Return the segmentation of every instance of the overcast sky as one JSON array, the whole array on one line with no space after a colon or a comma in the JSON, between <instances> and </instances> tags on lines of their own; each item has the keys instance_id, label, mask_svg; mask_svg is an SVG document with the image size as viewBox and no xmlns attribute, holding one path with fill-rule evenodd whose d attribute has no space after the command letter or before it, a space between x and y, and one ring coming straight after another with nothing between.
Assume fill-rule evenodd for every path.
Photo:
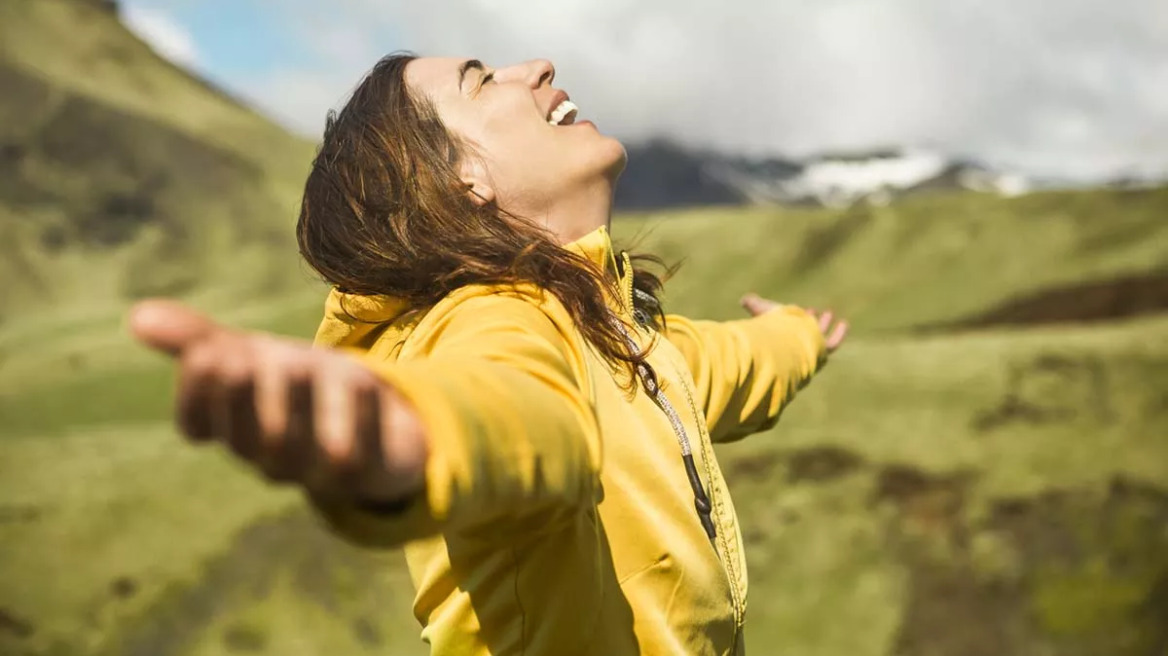
<instances>
[{"instance_id":1,"label":"overcast sky","mask_svg":"<svg viewBox=\"0 0 1168 656\"><path fill-rule=\"evenodd\" d=\"M125 21L159 50L246 98L298 132L319 137L327 108L337 105L379 56L398 49L479 58L494 66L542 56L557 64L557 82L601 129L629 141L666 135L688 144L748 153L794 155L890 146L925 147L980 158L994 165L1036 174L1080 177L1168 173L1168 0L745 0L717 3L695 0L331 0L123 0Z\"/></svg>"}]
</instances>

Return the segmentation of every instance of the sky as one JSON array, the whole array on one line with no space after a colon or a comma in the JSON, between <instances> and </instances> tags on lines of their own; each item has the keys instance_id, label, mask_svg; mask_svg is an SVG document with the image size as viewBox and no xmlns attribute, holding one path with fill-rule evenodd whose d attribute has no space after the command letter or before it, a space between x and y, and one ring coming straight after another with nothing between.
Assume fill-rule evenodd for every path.
<instances>
[{"instance_id":1,"label":"sky","mask_svg":"<svg viewBox=\"0 0 1168 656\"><path fill-rule=\"evenodd\" d=\"M430 55L475 57L494 67L538 57L552 59L557 69L555 85L569 91L584 117L628 143L663 136L691 146L744 154L803 157L819 153L895 147L929 149L1032 175L1090 179L1124 176L1168 176L1168 0L723 0L429 0L122 0L124 21L160 53L217 82L300 134L319 138L327 110L340 104L378 57L400 49Z\"/></svg>"}]
</instances>

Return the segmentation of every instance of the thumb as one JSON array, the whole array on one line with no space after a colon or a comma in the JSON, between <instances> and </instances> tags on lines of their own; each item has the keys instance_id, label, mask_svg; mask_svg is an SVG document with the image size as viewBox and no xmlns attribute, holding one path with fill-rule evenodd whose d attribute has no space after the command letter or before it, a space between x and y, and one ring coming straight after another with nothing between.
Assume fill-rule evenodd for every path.
<instances>
[{"instance_id":1,"label":"thumb","mask_svg":"<svg viewBox=\"0 0 1168 656\"><path fill-rule=\"evenodd\" d=\"M175 301L159 300L142 301L133 307L129 316L129 328L134 337L146 345L176 357L186 348L197 342L204 340L224 329L203 315Z\"/></svg>"},{"instance_id":2,"label":"thumb","mask_svg":"<svg viewBox=\"0 0 1168 656\"><path fill-rule=\"evenodd\" d=\"M741 305L753 316L757 316L766 312L780 305L773 301L765 299L754 293L750 293L741 298Z\"/></svg>"}]
</instances>

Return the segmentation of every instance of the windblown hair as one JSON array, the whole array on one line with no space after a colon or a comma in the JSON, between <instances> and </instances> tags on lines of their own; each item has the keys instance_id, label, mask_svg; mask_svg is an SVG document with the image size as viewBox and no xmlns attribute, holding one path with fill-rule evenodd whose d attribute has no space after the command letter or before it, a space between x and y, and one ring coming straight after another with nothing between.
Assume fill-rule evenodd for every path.
<instances>
[{"instance_id":1,"label":"windblown hair","mask_svg":"<svg viewBox=\"0 0 1168 656\"><path fill-rule=\"evenodd\" d=\"M459 159L470 154L440 120L431 101L412 95L405 81L405 68L415 57L409 53L389 55L377 63L338 114L330 112L321 144L306 185L296 232L301 255L325 280L343 292L360 295L386 295L406 299L414 309L428 308L459 287L475 284L510 285L530 283L555 296L569 313L579 331L609 363L630 369L642 356L631 352L605 304L605 294L619 294L613 277L603 275L593 263L559 246L550 233L530 220L501 211L495 204L474 203L458 173ZM638 315L660 326L664 318L657 298L662 280L648 270L634 269ZM637 255L633 261L662 264L653 256Z\"/></svg>"}]
</instances>

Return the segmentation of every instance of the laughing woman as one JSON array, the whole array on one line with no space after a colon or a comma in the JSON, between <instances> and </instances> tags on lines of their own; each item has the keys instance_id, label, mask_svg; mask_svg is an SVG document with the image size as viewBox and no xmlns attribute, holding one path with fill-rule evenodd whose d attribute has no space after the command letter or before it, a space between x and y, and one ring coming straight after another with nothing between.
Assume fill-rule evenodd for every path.
<instances>
[{"instance_id":1,"label":"laughing woman","mask_svg":"<svg viewBox=\"0 0 1168 656\"><path fill-rule=\"evenodd\" d=\"M305 190L297 231L302 256L332 285L315 345L225 329L171 302L148 302L135 309L130 322L139 339L174 356L179 364L178 420L191 439L220 441L270 480L298 485L337 534L377 550L404 546L416 592L414 611L433 654L741 654L748 585L741 534L713 446L767 429L843 338L847 327L830 316L749 296L743 301L752 318L730 322L697 321L663 312L657 297L661 281L642 265L652 260L613 249L608 232L614 187L626 161L622 145L581 120L566 93L553 87L554 68L545 60L496 69L475 60L392 56L379 62L340 112L330 117Z\"/></svg>"}]
</instances>

